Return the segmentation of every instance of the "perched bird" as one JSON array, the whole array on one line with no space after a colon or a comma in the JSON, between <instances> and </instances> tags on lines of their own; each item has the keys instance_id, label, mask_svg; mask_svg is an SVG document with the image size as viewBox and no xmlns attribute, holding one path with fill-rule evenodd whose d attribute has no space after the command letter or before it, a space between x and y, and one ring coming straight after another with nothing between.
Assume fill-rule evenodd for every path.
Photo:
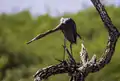
<instances>
[{"instance_id":1,"label":"perched bird","mask_svg":"<svg viewBox=\"0 0 120 81\"><path fill-rule=\"evenodd\" d=\"M71 18L61 18L60 20L60 24L55 28L51 30L49 30L46 32L38 35L34 38L28 42L26 43L29 44L34 41L39 39L47 35L56 31L61 30L63 32L64 36L64 46L66 46L66 41L67 39L70 43L70 47L71 53L72 55L72 44L76 44L77 42L77 38L78 36L81 40L81 36L77 33L76 29L76 25L73 19ZM65 56L65 48L64 50L64 58Z\"/></svg>"}]
</instances>

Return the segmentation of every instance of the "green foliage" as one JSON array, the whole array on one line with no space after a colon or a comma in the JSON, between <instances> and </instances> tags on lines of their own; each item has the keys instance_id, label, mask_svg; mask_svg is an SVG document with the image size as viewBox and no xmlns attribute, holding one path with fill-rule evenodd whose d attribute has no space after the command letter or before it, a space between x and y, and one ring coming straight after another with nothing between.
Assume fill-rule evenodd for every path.
<instances>
[{"instance_id":1,"label":"green foliage","mask_svg":"<svg viewBox=\"0 0 120 81\"><path fill-rule=\"evenodd\" d=\"M46 67L46 66L59 63L54 59L62 59L63 55L63 50L62 46L63 42L63 35L60 31L52 34L32 43L29 45L24 44L39 33L42 33L57 26L59 22L60 18L59 16L58 18L50 17L48 14L44 15L38 17L33 19L29 12L28 11L24 11L16 14L1 14L0 17L0 81L33 81L33 79L32 75L40 68ZM70 17L74 19L77 25L77 30L80 35L81 35L85 42L85 45L91 57L93 54L97 54L98 59L99 58L104 50L107 42L108 35L106 30L98 14L94 8L90 8L90 9L85 10L76 14L65 14L64 17ZM118 61L120 57L119 53L120 53L119 47L120 45L120 41L118 41L115 53L110 64L109 64L103 69L99 72L91 74L88 76L86 81L120 81L120 72L119 67L120 69L120 64ZM120 8L111 7L107 7L107 11L116 27L120 30ZM48 81L68 81L69 77L68 78L66 73L61 75L56 75L49 78ZM79 62L79 53L81 46L81 42L78 38L78 42L77 45L73 45L74 56L77 61ZM69 43L66 45L69 46Z\"/></svg>"}]
</instances>

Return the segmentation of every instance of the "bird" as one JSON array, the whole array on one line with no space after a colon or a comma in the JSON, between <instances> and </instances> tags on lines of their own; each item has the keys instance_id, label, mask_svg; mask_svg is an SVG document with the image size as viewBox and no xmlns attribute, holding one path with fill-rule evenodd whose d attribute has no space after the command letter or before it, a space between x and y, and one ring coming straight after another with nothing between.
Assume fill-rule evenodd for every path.
<instances>
[{"instance_id":1,"label":"bird","mask_svg":"<svg viewBox=\"0 0 120 81\"><path fill-rule=\"evenodd\" d=\"M77 32L76 24L74 20L71 18L62 18L61 17L60 22L63 26L62 25L61 31L63 32L64 36L64 46L66 46L66 41L67 39L70 43L70 50L72 55L73 55L72 50L72 45L77 43L77 38L78 36L81 40L82 38L81 37ZM64 59L65 57L65 48L64 50Z\"/></svg>"},{"instance_id":2,"label":"bird","mask_svg":"<svg viewBox=\"0 0 120 81\"><path fill-rule=\"evenodd\" d=\"M72 52L72 45L77 43L77 38L78 36L81 40L82 38L81 37L77 32L76 25L75 21L71 18L63 18L63 16L60 20L59 26L58 24L55 28L54 28L50 30L49 30L44 33L38 35L34 38L26 43L29 44L34 41L46 36L47 35L57 31L61 30L64 35L64 46L66 46L66 41L67 39L70 43L70 47L71 55L73 55ZM64 49L64 53L63 60L65 57L65 47Z\"/></svg>"}]
</instances>

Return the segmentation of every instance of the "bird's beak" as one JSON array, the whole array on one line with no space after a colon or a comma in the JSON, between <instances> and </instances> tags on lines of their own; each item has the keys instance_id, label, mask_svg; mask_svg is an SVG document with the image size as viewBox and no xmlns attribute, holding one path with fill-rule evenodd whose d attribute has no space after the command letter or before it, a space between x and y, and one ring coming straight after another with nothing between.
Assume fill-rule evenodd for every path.
<instances>
[{"instance_id":1,"label":"bird's beak","mask_svg":"<svg viewBox=\"0 0 120 81\"><path fill-rule=\"evenodd\" d=\"M26 43L26 44L30 44L32 42L36 40L36 37L34 38Z\"/></svg>"},{"instance_id":2,"label":"bird's beak","mask_svg":"<svg viewBox=\"0 0 120 81\"><path fill-rule=\"evenodd\" d=\"M49 34L57 31L61 29L63 25L62 24L61 22L57 27L51 30L49 30L46 32L38 35L34 38L26 43L26 44L30 44L30 43L43 37Z\"/></svg>"}]
</instances>

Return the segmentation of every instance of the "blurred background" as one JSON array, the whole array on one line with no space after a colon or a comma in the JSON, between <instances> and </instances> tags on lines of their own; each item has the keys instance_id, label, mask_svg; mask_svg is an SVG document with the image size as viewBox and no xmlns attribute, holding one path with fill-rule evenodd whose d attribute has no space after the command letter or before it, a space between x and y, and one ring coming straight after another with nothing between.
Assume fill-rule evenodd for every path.
<instances>
[{"instance_id":1,"label":"blurred background","mask_svg":"<svg viewBox=\"0 0 120 81\"><path fill-rule=\"evenodd\" d=\"M90 1L91 0L0 0L0 81L33 81L33 76L38 69L51 65L54 65L58 63L60 63L54 59L62 59L63 57L63 47L62 49L63 41L63 34L59 31L49 35L39 40L34 42L29 45L24 44L37 35L37 34L42 33L57 26L61 17L70 17L74 19L76 23L77 27L77 32L81 35L85 42L85 46L87 49L91 58L93 54L96 54L98 59L101 56L105 48L107 42L108 34L97 12ZM119 39L116 46L116 50L112 59L110 63L104 68L98 72L96 73L89 74L87 78L86 77L86 81L120 81L120 61L119 63L120 55L120 41ZM119 30L120 32L120 0L101 0L104 5L106 5L106 9L113 22L113 23ZM79 54L81 47L81 40L78 39L78 41L77 45L73 45L73 52L74 57L78 63L80 61ZM58 75L52 76L46 81L69 81L69 77L65 74L62 74ZM69 42L67 42L67 46L69 46Z\"/></svg>"}]
</instances>

